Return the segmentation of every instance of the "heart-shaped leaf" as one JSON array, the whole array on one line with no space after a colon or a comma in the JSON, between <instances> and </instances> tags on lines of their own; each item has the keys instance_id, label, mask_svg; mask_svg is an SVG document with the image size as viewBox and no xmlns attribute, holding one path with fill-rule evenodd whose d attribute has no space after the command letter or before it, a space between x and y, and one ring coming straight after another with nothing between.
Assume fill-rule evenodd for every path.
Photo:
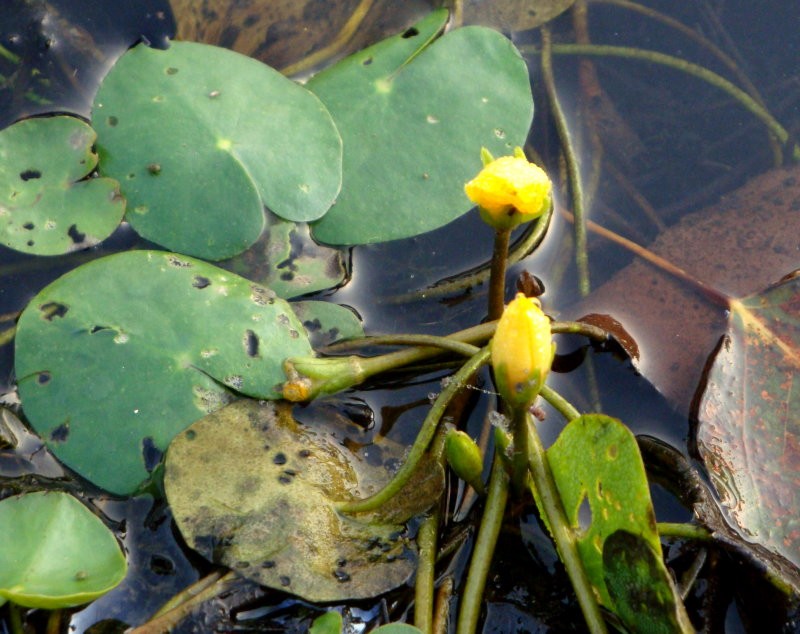
<instances>
[{"instance_id":1,"label":"heart-shaped leaf","mask_svg":"<svg viewBox=\"0 0 800 634\"><path fill-rule=\"evenodd\" d=\"M128 202L128 220L141 235L171 249L210 259L222 259L240 253L256 241L264 226L264 205L283 218L303 222L321 217L332 204L341 184L341 139L325 107L309 91L261 63L228 50L196 43L174 42L166 52L139 45L120 58L101 85L94 102L93 115L103 172L116 177Z\"/></svg>"},{"instance_id":2,"label":"heart-shaped leaf","mask_svg":"<svg viewBox=\"0 0 800 634\"><path fill-rule=\"evenodd\" d=\"M230 401L232 390L260 398L278 398L275 386L283 380L282 362L286 357L312 354L304 329L288 305L267 289L204 262L166 252L134 251L103 258L82 266L53 282L33 299L20 318L16 338L16 372L25 415L59 459L91 481L115 493L130 494L152 470L173 436L192 422Z\"/></svg>"},{"instance_id":3,"label":"heart-shaped leaf","mask_svg":"<svg viewBox=\"0 0 800 634\"><path fill-rule=\"evenodd\" d=\"M61 492L37 492L3 499L0 505L0 605L6 600L26 607L54 609L76 606L91 601L104 594L120 583L127 571L126 560L115 537L99 518L73 497Z\"/></svg>"},{"instance_id":4,"label":"heart-shaped leaf","mask_svg":"<svg viewBox=\"0 0 800 634\"><path fill-rule=\"evenodd\" d=\"M697 409L697 446L720 498L721 505L728 519L748 541L761 544L800 567L800 535L797 518L800 512L800 391L793 381L800 380L800 277L795 277L742 300L731 300L728 334L721 341L708 373Z\"/></svg>"},{"instance_id":5,"label":"heart-shaped leaf","mask_svg":"<svg viewBox=\"0 0 800 634\"><path fill-rule=\"evenodd\" d=\"M526 64L511 42L492 29L480 27L461 28L436 39L447 19L447 11L437 11L410 29L343 60L311 79L307 85L328 107L344 139L343 190L329 213L312 227L315 238L329 244L362 244L413 236L443 226L471 208L462 185L480 169L480 150L483 145L496 155L510 154L513 147L524 144L534 111Z\"/></svg>"},{"instance_id":6,"label":"heart-shaped leaf","mask_svg":"<svg viewBox=\"0 0 800 634\"><path fill-rule=\"evenodd\" d=\"M175 438L166 457L165 490L179 528L187 542L209 560L225 565L261 584L289 592L314 602L374 597L402 584L414 570L414 545L405 537L402 522L431 506L443 489L443 473L434 463L426 466L420 480L410 484L381 515L351 516L338 513L338 504L375 492L388 479L387 459L397 459L384 451L384 464L371 465L349 452L324 419L307 426L294 421L289 404L240 400L200 420Z\"/></svg>"},{"instance_id":7,"label":"heart-shaped leaf","mask_svg":"<svg viewBox=\"0 0 800 634\"><path fill-rule=\"evenodd\" d=\"M607 541L620 531L633 536L648 557L640 559L631 552L629 577L641 584L643 574L660 588L674 589L661 557L661 549L645 471L635 438L629 429L615 419L602 415L584 415L570 422L547 452L548 458L567 518L577 535L578 550L589 580L603 605L615 612L634 631L633 624L625 620L642 608L635 603L637 598L629 580L619 578L620 571L607 571L604 561ZM681 599L676 595L669 601L653 605L651 617L656 621L689 623ZM605 579L611 573L616 583L614 600L610 595ZM668 603L669 610L661 610Z\"/></svg>"},{"instance_id":8,"label":"heart-shaped leaf","mask_svg":"<svg viewBox=\"0 0 800 634\"><path fill-rule=\"evenodd\" d=\"M97 157L92 150L95 134L91 127L76 117L59 116L23 120L0 132L0 238L3 244L15 250L38 255L57 255L94 245L109 236L119 224L125 211L125 201L119 196L119 183L109 178L85 178L97 165Z\"/></svg>"}]
</instances>

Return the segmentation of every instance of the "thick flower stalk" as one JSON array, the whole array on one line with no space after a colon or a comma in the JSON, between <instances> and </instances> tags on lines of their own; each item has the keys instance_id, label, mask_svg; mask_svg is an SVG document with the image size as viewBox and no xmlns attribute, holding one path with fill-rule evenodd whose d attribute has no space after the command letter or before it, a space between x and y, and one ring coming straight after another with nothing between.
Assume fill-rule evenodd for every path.
<instances>
[{"instance_id":1,"label":"thick flower stalk","mask_svg":"<svg viewBox=\"0 0 800 634\"><path fill-rule=\"evenodd\" d=\"M488 162L475 178L465 184L465 191L470 200L477 204L482 218L488 224L496 229L503 230L511 229L522 223L533 220L546 212L550 208L552 197L552 184L546 173L538 166L529 162L525 157L522 149L517 147L514 156L504 156L494 160L486 150L483 155Z\"/></svg>"},{"instance_id":2,"label":"thick flower stalk","mask_svg":"<svg viewBox=\"0 0 800 634\"><path fill-rule=\"evenodd\" d=\"M495 376L495 381L501 395L512 409L527 408L538 394L550 370L555 352L555 345L552 341L551 321L542 311L538 301L519 293L513 301L509 303L499 320L491 346L491 361Z\"/></svg>"}]
</instances>

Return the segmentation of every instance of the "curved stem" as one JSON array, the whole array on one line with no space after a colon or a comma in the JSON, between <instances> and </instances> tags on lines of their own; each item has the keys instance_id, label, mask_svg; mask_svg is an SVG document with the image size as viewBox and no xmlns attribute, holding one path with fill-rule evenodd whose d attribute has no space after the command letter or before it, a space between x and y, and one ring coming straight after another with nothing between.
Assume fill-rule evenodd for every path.
<instances>
[{"instance_id":1,"label":"curved stem","mask_svg":"<svg viewBox=\"0 0 800 634\"><path fill-rule=\"evenodd\" d=\"M361 0L335 38L326 46L308 55L304 58L292 64L281 69L281 73L288 76L294 75L309 69L339 53L355 33L373 4L373 0Z\"/></svg>"},{"instance_id":2,"label":"curved stem","mask_svg":"<svg viewBox=\"0 0 800 634\"><path fill-rule=\"evenodd\" d=\"M524 413L529 438L529 465L531 475L541 509L547 520L561 560L569 576L590 632L598 634L607 632L594 592L588 579L577 549L576 537L566 518L556 484L549 466L545 450L528 411Z\"/></svg>"},{"instance_id":3,"label":"curved stem","mask_svg":"<svg viewBox=\"0 0 800 634\"><path fill-rule=\"evenodd\" d=\"M556 91L552 65L552 53L558 48L551 43L550 30L546 27L542 27L541 31L542 39L541 62L542 72L554 119L565 157L570 184L572 205L575 220L574 224L575 254L578 276L579 290L582 296L588 295L590 288L583 190L579 162L575 152L568 126Z\"/></svg>"},{"instance_id":4,"label":"curved stem","mask_svg":"<svg viewBox=\"0 0 800 634\"><path fill-rule=\"evenodd\" d=\"M711 70L683 59L652 50L606 45L555 44L550 47L553 54L572 55L611 56L633 59L644 60L679 70L699 78L727 93L764 123L780 142L785 144L789 139L789 135L785 128L762 106L754 98L731 82ZM793 153L794 158L800 158L800 146L795 146ZM545 49L543 45L541 53L544 61Z\"/></svg>"},{"instance_id":5,"label":"curved stem","mask_svg":"<svg viewBox=\"0 0 800 634\"><path fill-rule=\"evenodd\" d=\"M492 466L486 502L468 572L466 584L461 599L456 634L473 634L476 630L483 600L483 593L491 562L501 527L508 496L509 478L499 456L495 455Z\"/></svg>"},{"instance_id":6,"label":"curved stem","mask_svg":"<svg viewBox=\"0 0 800 634\"><path fill-rule=\"evenodd\" d=\"M545 384L541 388L539 394L569 422L580 416L580 412L568 401L550 387Z\"/></svg>"},{"instance_id":7,"label":"curved stem","mask_svg":"<svg viewBox=\"0 0 800 634\"><path fill-rule=\"evenodd\" d=\"M463 386L469 378L473 374L488 360L490 352L487 346L472 357L453 375L447 385L439 395L427 415L403 465L384 488L367 498L346 502L338 506L339 511L347 513L359 513L375 510L395 495L405 486L424 454L434 435L447 406L451 400Z\"/></svg>"}]
</instances>

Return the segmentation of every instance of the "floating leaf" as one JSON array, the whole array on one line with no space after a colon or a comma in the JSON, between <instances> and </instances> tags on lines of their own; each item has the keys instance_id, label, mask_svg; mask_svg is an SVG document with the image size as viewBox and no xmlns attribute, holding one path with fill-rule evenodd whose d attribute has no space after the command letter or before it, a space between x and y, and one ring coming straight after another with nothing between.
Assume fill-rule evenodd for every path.
<instances>
[{"instance_id":1,"label":"floating leaf","mask_svg":"<svg viewBox=\"0 0 800 634\"><path fill-rule=\"evenodd\" d=\"M280 393L273 388L284 379L281 362L287 357L313 353L301 325L290 308L267 289L204 262L166 252L134 251L103 258L79 267L49 285L33 299L20 318L16 338L16 372L25 415L59 459L91 481L115 493L130 494L155 466L174 435L192 422L230 401L232 390L260 398L277 398Z\"/></svg>"},{"instance_id":2,"label":"floating leaf","mask_svg":"<svg viewBox=\"0 0 800 634\"><path fill-rule=\"evenodd\" d=\"M292 302L292 308L305 327L315 349L325 346L340 340L355 338L364 336L363 323L355 312L348 307L324 301L309 301Z\"/></svg>"},{"instance_id":3,"label":"floating leaf","mask_svg":"<svg viewBox=\"0 0 800 634\"><path fill-rule=\"evenodd\" d=\"M465 21L471 23L477 23L505 30L516 31L529 30L540 26L550 21L568 9L574 4L576 0L465 0L463 8Z\"/></svg>"},{"instance_id":4,"label":"floating leaf","mask_svg":"<svg viewBox=\"0 0 800 634\"><path fill-rule=\"evenodd\" d=\"M343 622L342 617L340 613L332 610L316 618L313 622L309 630L309 634L341 634Z\"/></svg>"},{"instance_id":5,"label":"floating leaf","mask_svg":"<svg viewBox=\"0 0 800 634\"><path fill-rule=\"evenodd\" d=\"M221 266L270 288L280 297L287 299L336 287L343 283L346 277L343 250L318 244L312 239L307 225L303 223L293 223L270 215L267 229L252 247L233 259L220 263Z\"/></svg>"},{"instance_id":6,"label":"floating leaf","mask_svg":"<svg viewBox=\"0 0 800 634\"><path fill-rule=\"evenodd\" d=\"M633 556L629 562L636 570L629 570L632 579L637 579L642 567L652 574L651 583L666 584L669 574L661 559L661 549L645 471L635 438L631 432L617 420L603 415L584 415L569 423L547 452L549 461L569 523L577 533L578 549L589 580L601 602L624 620L629 612L644 608L626 603L618 606L609 593L605 579L609 573L604 564L606 544L610 537L620 531L628 532L647 549L648 557L643 560ZM635 602L636 595L627 591L628 583L615 577L616 589L615 598ZM673 602L682 611L681 599L675 598ZM650 551L658 556L653 560L649 555ZM653 606L655 613L662 614Z\"/></svg>"},{"instance_id":7,"label":"floating leaf","mask_svg":"<svg viewBox=\"0 0 800 634\"><path fill-rule=\"evenodd\" d=\"M429 507L443 489L441 469L435 487L415 483L397 496L399 505L382 514L394 516L391 521L374 516L351 516L337 513L338 504L373 493L389 476L383 463L373 467L351 454L321 420L307 427L294 420L289 404L240 400L202 419L175 438L167 454L164 486L178 526L188 544L207 558L261 584L295 594L314 602L375 597L405 582L414 570L414 545L405 537L401 522Z\"/></svg>"},{"instance_id":8,"label":"floating leaf","mask_svg":"<svg viewBox=\"0 0 800 634\"><path fill-rule=\"evenodd\" d=\"M94 102L93 116L104 173L116 176L128 201L128 220L142 236L175 250L211 259L222 259L240 253L256 241L265 225L263 205L285 219L305 222L322 216L333 202L341 184L341 139L327 111L312 93L259 62L222 48L187 42L175 42L166 52L139 45L119 59L103 82Z\"/></svg>"},{"instance_id":9,"label":"floating leaf","mask_svg":"<svg viewBox=\"0 0 800 634\"><path fill-rule=\"evenodd\" d=\"M59 116L24 120L0 131L0 233L3 244L15 250L38 255L57 255L94 245L109 236L119 224L125 211L125 201L119 196L119 183L109 178L85 178L97 165L97 157L92 150L96 134L86 123L74 117Z\"/></svg>"},{"instance_id":10,"label":"floating leaf","mask_svg":"<svg viewBox=\"0 0 800 634\"><path fill-rule=\"evenodd\" d=\"M800 403L800 390L793 382L800 379L800 277L795 277L742 300L731 300L728 334L722 339L707 375L706 383L697 408L697 448L707 467L727 518L748 541L761 544L800 567Z\"/></svg>"},{"instance_id":11,"label":"floating leaf","mask_svg":"<svg viewBox=\"0 0 800 634\"><path fill-rule=\"evenodd\" d=\"M660 551L655 551L647 539L625 530L617 530L606 538L603 545L603 556L604 576L607 589L614 602L616 612L630 632L646 632L650 634L672 634L678 632L695 633L679 599L679 595L671 576L665 571Z\"/></svg>"},{"instance_id":12,"label":"floating leaf","mask_svg":"<svg viewBox=\"0 0 800 634\"><path fill-rule=\"evenodd\" d=\"M447 19L447 11L437 11L410 29L343 60L312 78L307 85L327 105L344 139L343 189L331 211L311 228L316 239L329 244L362 244L413 236L440 227L466 212L472 206L463 191L463 184L480 169L480 147L485 146L496 156L507 154L516 146L524 144L534 111L526 64L511 42L494 30L476 26L458 29L437 39Z\"/></svg>"},{"instance_id":13,"label":"floating leaf","mask_svg":"<svg viewBox=\"0 0 800 634\"><path fill-rule=\"evenodd\" d=\"M92 601L117 586L126 574L127 566L125 558L114 536L106 526L78 500L63 492L37 492L3 499L0 506L0 605L6 600L26 607L52 609L71 607Z\"/></svg>"}]
</instances>

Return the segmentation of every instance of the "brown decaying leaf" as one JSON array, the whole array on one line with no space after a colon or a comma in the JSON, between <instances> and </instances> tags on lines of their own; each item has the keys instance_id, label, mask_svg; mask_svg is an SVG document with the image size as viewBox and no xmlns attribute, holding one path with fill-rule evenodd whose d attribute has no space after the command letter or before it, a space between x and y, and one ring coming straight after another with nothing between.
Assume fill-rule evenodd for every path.
<instances>
[{"instance_id":1,"label":"brown decaying leaf","mask_svg":"<svg viewBox=\"0 0 800 634\"><path fill-rule=\"evenodd\" d=\"M508 31L520 31L532 29L547 23L565 11L574 4L576 0L464 0L464 23L480 24Z\"/></svg>"},{"instance_id":2,"label":"brown decaying leaf","mask_svg":"<svg viewBox=\"0 0 800 634\"><path fill-rule=\"evenodd\" d=\"M171 0L172 7L178 27L176 39L196 41L225 47L255 58L279 69L299 61L309 54L330 45L362 0L343 0L335 3L323 0ZM433 8L434 3L428 0L412 0L398 3L387 0L374 0L368 10L361 25L339 54L347 54L403 30Z\"/></svg>"},{"instance_id":3,"label":"brown decaying leaf","mask_svg":"<svg viewBox=\"0 0 800 634\"><path fill-rule=\"evenodd\" d=\"M761 291L798 267L800 257L800 165L770 171L753 179L712 206L690 214L661 235L648 249L682 268L695 278L731 297L742 297ZM725 307L713 304L686 283L641 260L635 260L592 293L588 298L564 313L567 318L574 318L590 312L611 314L638 342L641 355L640 371L681 411L687 413L707 360L728 326Z\"/></svg>"}]
</instances>

